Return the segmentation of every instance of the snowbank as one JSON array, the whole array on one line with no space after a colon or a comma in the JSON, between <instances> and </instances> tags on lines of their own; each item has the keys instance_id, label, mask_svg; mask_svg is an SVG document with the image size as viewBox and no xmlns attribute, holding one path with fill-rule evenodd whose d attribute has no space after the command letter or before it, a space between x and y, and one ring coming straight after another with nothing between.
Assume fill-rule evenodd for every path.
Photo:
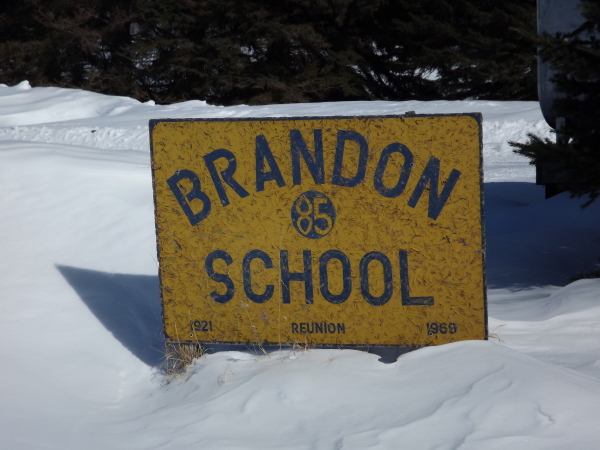
<instances>
[{"instance_id":1,"label":"snowbank","mask_svg":"<svg viewBox=\"0 0 600 450\"><path fill-rule=\"evenodd\" d=\"M566 276L593 268L600 252L600 207L593 205L585 210L564 194L545 202L526 160L511 153L507 140L523 140L529 131L550 135L535 102L361 102L217 108L198 101L162 106L70 89L30 88L24 83L14 87L0 87L0 232L2 247L0 295L0 335L7 344L0 349L3 365L0 371L0 446L4 449L174 449L183 447L221 449L259 448L320 449L407 448L430 449L536 449L593 448L600 439L595 408L600 399L600 282L586 279L566 286ZM308 116L324 115L399 114L413 110L418 113L483 112L484 154L491 342L464 342L406 353L393 364L382 364L375 355L351 350L298 350L269 354L231 351L205 356L180 379L168 384L160 370L162 343L147 127L149 118Z\"/></svg>"}]
</instances>

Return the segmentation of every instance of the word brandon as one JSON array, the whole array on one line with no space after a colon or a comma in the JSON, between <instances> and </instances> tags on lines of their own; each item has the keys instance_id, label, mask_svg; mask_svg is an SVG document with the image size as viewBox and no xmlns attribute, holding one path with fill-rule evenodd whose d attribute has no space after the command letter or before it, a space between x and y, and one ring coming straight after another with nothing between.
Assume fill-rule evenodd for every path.
<instances>
[{"instance_id":1,"label":"word brandon","mask_svg":"<svg viewBox=\"0 0 600 450\"><path fill-rule=\"evenodd\" d=\"M367 140L358 131L338 130L331 184L348 187L355 187L363 181L366 173L369 150ZM404 145L395 141L384 148L377 164L373 180L375 190L381 195L388 198L395 198L403 193L413 170L413 153ZM204 220L210 213L212 206L210 198L203 190L198 175L189 169L179 170L167 180L168 185L173 193L192 226ZM452 170L447 180L442 181L443 189L438 195L440 168L440 160L431 156L420 175L419 180L408 201L408 206L415 208L428 184L429 191L428 217L434 220L439 216L461 174L456 168ZM306 141L299 130L290 130L290 153L292 180L293 186L302 184L300 165L302 159L316 184L325 184L324 154L322 130L316 128L313 133L314 154L309 151ZM217 149L202 157L222 205L227 206L230 202L227 187L242 199L250 194L234 177L237 167L236 156L228 149ZM286 186L286 182L265 137L262 133L255 138L255 191L259 192L265 190L265 183L274 182L280 187ZM383 181L389 159L395 152L403 155L404 161L395 185L391 187L385 186ZM357 165L354 170L344 165L345 145L349 140L358 144L359 150ZM179 182L185 179L191 181L192 187L187 193L182 192ZM195 214L189 203L196 199L203 203L202 209ZM222 159L228 161L228 166L222 170L217 169L216 161ZM341 174L343 170L355 172L354 176L346 177Z\"/></svg>"},{"instance_id":2,"label":"word brandon","mask_svg":"<svg viewBox=\"0 0 600 450\"><path fill-rule=\"evenodd\" d=\"M393 277L393 266L389 258L381 252L373 251L363 255L358 268L361 294L365 301L374 306L382 306L389 302L393 295L394 288ZM321 255L318 261L320 293L326 301L332 304L343 304L352 294L352 269L349 258L340 250L328 250ZM304 283L305 304L314 304L312 258L311 250L303 250L303 272L291 272L288 263L288 251L280 250L280 272L282 303L289 304L291 300L290 285L291 281ZM250 265L253 260L258 259L262 261L266 270L273 269L273 262L268 254L260 250L250 250L244 257L242 263L242 274L244 291L249 300L259 304L264 303L271 299L275 289L274 285L269 284L261 294L253 291ZM216 290L210 293L211 298L216 302L223 304L228 302L233 298L236 289L232 279L228 275L216 272L213 266L216 259L223 260L228 267L234 262L229 253L222 250L215 250L208 255L205 261L205 270L211 279L226 286L226 292L220 295ZM407 306L419 305L430 306L434 304L434 297L411 297L409 287L408 252L401 249L398 254L401 304ZM332 260L340 261L342 269L342 291L337 294L331 293L329 284L328 263ZM382 278L383 292L380 296L373 295L371 287L374 280L370 280L369 267L373 263L382 265Z\"/></svg>"}]
</instances>

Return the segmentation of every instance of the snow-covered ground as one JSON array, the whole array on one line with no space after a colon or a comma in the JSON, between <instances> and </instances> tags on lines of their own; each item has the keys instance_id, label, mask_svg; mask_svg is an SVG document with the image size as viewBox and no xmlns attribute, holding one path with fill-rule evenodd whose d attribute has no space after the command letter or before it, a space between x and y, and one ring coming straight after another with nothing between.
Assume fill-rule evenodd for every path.
<instances>
[{"instance_id":1,"label":"snow-covered ground","mask_svg":"<svg viewBox=\"0 0 600 450\"><path fill-rule=\"evenodd\" d=\"M536 102L360 102L290 105L218 107L195 101L165 106L82 91L53 88L32 88L25 82L13 87L0 87L0 240L2 250L0 288L0 440L1 449L424 449L600 449L600 280L582 280L568 285L565 277L595 268L600 254L600 203L583 210L565 194L545 201L527 161L511 153L508 140L523 141L528 131L550 136ZM204 356L183 377L167 384L160 368L163 347L157 274L147 122L152 118L239 117L400 114L410 110L422 113L483 112L490 341L463 342L406 353L393 364L382 364L376 355L352 350L285 351L268 354L230 351Z\"/></svg>"}]
</instances>

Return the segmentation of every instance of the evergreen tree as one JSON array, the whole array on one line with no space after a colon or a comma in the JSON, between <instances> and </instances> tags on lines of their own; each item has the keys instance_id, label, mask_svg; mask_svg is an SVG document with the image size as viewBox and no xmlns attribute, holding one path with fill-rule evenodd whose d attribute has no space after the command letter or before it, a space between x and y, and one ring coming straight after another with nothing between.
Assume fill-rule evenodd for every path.
<instances>
[{"instance_id":1,"label":"evergreen tree","mask_svg":"<svg viewBox=\"0 0 600 450\"><path fill-rule=\"evenodd\" d=\"M139 43L141 54L151 55L144 77L144 84L160 102L178 98L201 98L221 104L353 100L357 99L422 100L449 98L536 99L535 62L535 45L513 29L535 30L535 0L501 2L486 0L424 0L419 2L380 0L202 0L175 0L164 4L156 0L139 2L145 36Z\"/></svg>"},{"instance_id":2,"label":"evergreen tree","mask_svg":"<svg viewBox=\"0 0 600 450\"><path fill-rule=\"evenodd\" d=\"M436 98L452 99L537 100L536 45L516 30L522 29L534 32L536 27L536 0L514 1L478 0L425 0L408 3L407 14L397 15L394 21L400 25L387 42L388 48L400 41L403 45L396 54L398 59L409 60L422 71L429 70L436 81Z\"/></svg>"},{"instance_id":3,"label":"evergreen tree","mask_svg":"<svg viewBox=\"0 0 600 450\"><path fill-rule=\"evenodd\" d=\"M77 2L65 0L5 0L0 6L0 76L3 82L13 84L25 79L38 86L54 85L89 89L111 94L143 96L130 74L133 64L129 49L132 40L130 34L130 11L132 0L88 0Z\"/></svg>"},{"instance_id":4,"label":"evergreen tree","mask_svg":"<svg viewBox=\"0 0 600 450\"><path fill-rule=\"evenodd\" d=\"M511 29L518 28L533 32L535 25L535 0L420 0L168 0L83 0L79 2L63 0L6 0L0 5L0 81L11 85L27 78L35 85L55 85L82 88L164 102L198 99L224 105L240 103L254 104L372 99L400 100L415 99L427 100L447 98L535 99L535 45Z\"/></svg>"},{"instance_id":5,"label":"evergreen tree","mask_svg":"<svg viewBox=\"0 0 600 450\"><path fill-rule=\"evenodd\" d=\"M583 0L580 6L586 21L582 26L568 35L544 36L540 38L542 59L551 63L551 68L557 72L552 80L565 97L555 101L554 108L557 117L567 118L564 133L568 138L567 145L558 145L550 140L530 134L529 139L525 144L511 143L516 153L529 157L532 164L550 163L558 167L564 167L568 172L568 180L561 187L577 197L588 195L588 199L584 206L590 205L600 194L600 41L597 37L600 33L600 0Z\"/></svg>"},{"instance_id":6,"label":"evergreen tree","mask_svg":"<svg viewBox=\"0 0 600 450\"><path fill-rule=\"evenodd\" d=\"M355 22L366 23L380 0L347 0L324 2L309 0L248 0L241 2L234 0L177 0L166 3L155 0L141 1L143 38L138 41L139 54L145 54L148 64L144 76L144 85L148 87L159 101L171 101L175 99L200 98L219 104L247 103L252 104L347 100L376 98L365 91L364 81L357 71L366 65L357 49L364 39Z\"/></svg>"}]
</instances>

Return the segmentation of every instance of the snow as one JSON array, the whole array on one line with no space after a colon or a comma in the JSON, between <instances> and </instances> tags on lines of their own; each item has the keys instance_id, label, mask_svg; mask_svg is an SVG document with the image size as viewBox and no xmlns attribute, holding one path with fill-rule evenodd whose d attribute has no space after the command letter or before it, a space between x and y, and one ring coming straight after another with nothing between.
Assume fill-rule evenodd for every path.
<instances>
[{"instance_id":1,"label":"snow","mask_svg":"<svg viewBox=\"0 0 600 450\"><path fill-rule=\"evenodd\" d=\"M564 449L595 448L600 440L596 411L600 398L600 280L582 280L569 284L566 277L595 268L600 254L600 205L580 209L581 201L563 194L545 201L542 188L534 185L534 172L525 159L511 153L508 140L523 141L528 132L551 136L536 102L446 101L422 102L357 102L286 105L218 107L197 101L162 106L77 90L33 87L25 81L14 87L0 86L0 237L2 244L0 295L0 335L2 339L0 377L0 449L156 449L201 448L220 449L393 449ZM405 353L395 363L383 364L377 355L353 350L336 350L222 351L203 357L182 377L168 383L161 371L162 343L147 122L154 118L305 116L402 114L407 111L422 113L483 112L488 294L491 340L462 342Z\"/></svg>"}]
</instances>

